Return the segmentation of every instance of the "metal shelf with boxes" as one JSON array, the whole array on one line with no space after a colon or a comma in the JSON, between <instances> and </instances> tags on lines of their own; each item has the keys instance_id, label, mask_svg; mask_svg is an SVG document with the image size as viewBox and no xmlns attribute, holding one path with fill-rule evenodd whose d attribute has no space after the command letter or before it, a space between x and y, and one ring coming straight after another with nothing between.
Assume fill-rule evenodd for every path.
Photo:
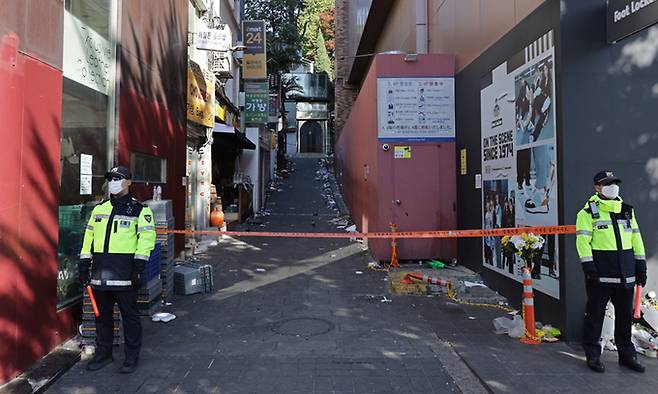
<instances>
[{"instance_id":1,"label":"metal shelf with boxes","mask_svg":"<svg viewBox=\"0 0 658 394\"><path fill-rule=\"evenodd\" d=\"M149 260L144 269L142 280L143 282L138 291L138 296L137 305L140 315L145 316L149 316L160 311L162 304L163 290L161 277L162 257L162 247L160 242L156 241L155 246L150 256Z\"/></svg>"},{"instance_id":2,"label":"metal shelf with boxes","mask_svg":"<svg viewBox=\"0 0 658 394\"><path fill-rule=\"evenodd\" d=\"M172 301L174 292L174 243L175 237L173 233L166 234L158 233L155 240L161 245L161 258L160 271L162 302L167 303ZM156 231L163 230L174 230L174 222L173 209L171 200L150 200L145 202L153 212Z\"/></svg>"},{"instance_id":3,"label":"metal shelf with boxes","mask_svg":"<svg viewBox=\"0 0 658 394\"><path fill-rule=\"evenodd\" d=\"M96 334L96 328L95 317L91 301L86 288L83 293L82 321L79 327L79 332L82 338L82 346L95 346ZM124 342L122 320L118 305L115 304L113 312L114 324L114 338L113 345L119 345Z\"/></svg>"}]
</instances>

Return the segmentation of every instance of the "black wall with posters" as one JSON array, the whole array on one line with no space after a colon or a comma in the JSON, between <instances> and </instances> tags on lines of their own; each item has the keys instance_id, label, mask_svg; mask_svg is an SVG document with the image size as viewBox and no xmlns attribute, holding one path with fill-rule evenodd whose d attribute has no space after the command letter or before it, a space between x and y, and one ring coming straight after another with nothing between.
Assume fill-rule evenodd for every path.
<instances>
[{"instance_id":1,"label":"black wall with posters","mask_svg":"<svg viewBox=\"0 0 658 394\"><path fill-rule=\"evenodd\" d=\"M481 119L481 90L491 82L491 72L506 61L509 65L517 60L517 56L529 45L552 30L555 53L556 90L559 94L559 47L560 0L548 0L464 69L456 75L456 123L457 168L460 168L460 149L467 149L467 175L457 174L458 202L458 224L460 229L482 228L483 222L483 212L482 189L475 189L475 175L482 174L481 139L482 134ZM458 241L460 263L480 273L490 287L507 297L514 306L519 307L521 303L522 287L520 282L484 267L482 239L463 238ZM560 301L535 290L535 307L538 321L552 324L560 328L564 327L565 321ZM557 127L557 139L559 144L561 135L561 128ZM560 121L559 112L556 112L558 126ZM564 250L561 243L558 250ZM558 164L560 163L558 144ZM564 262L561 257L558 262ZM559 96L557 105L559 109Z\"/></svg>"},{"instance_id":2,"label":"black wall with posters","mask_svg":"<svg viewBox=\"0 0 658 394\"><path fill-rule=\"evenodd\" d=\"M483 224L482 189L475 189L475 175L483 173L482 160L481 92L491 81L492 71L505 62L513 62L517 53L552 28L555 50L555 94L554 98L559 212L559 224L574 224L576 215L593 191L592 177L598 170L611 169L622 179L621 196L635 207L645 246L649 272L648 289L655 290L658 285L658 147L658 24L627 37L615 44L606 43L606 0L548 0L463 70L456 75L457 168L461 149L467 149L467 175L457 175L458 199L458 224L461 229L481 228ZM554 324L561 328L567 341L580 342L585 301L584 280L575 247L575 235L559 236L559 301L535 290L535 305L538 321ZM483 247L481 239L459 239L459 255L461 263L481 273L489 286L508 297L515 306L520 306L522 287L519 282L483 265Z\"/></svg>"},{"instance_id":3,"label":"black wall with posters","mask_svg":"<svg viewBox=\"0 0 658 394\"><path fill-rule=\"evenodd\" d=\"M584 205L587 198L593 194L592 178L595 172L611 168L623 181L620 194L626 202L634 206L645 244L649 277L647 289L655 290L658 283L658 123L658 24L636 33L614 44L606 44L606 0L563 0L561 57L562 61L561 83L562 143L562 183L569 193L564 195L562 209L566 223L574 223L576 214ZM566 240L565 258L572 272L566 272L565 293L565 315L574 321L567 325L572 336L580 334L584 303L568 301L584 299L583 281L574 245L576 237L568 236Z\"/></svg>"}]
</instances>

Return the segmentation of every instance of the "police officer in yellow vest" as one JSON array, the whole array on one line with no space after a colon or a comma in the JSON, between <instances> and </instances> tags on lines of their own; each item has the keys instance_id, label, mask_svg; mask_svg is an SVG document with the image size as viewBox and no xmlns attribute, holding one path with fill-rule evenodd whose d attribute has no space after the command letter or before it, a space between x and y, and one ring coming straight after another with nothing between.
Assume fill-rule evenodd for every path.
<instances>
[{"instance_id":1,"label":"police officer in yellow vest","mask_svg":"<svg viewBox=\"0 0 658 394\"><path fill-rule=\"evenodd\" d=\"M645 250L633 207L625 203L619 196L619 185L622 181L614 175L612 171L601 171L594 176L595 193L586 203L583 209L578 212L576 224L576 244L586 281L587 300L583 344L589 368L597 372L604 372L605 368L600 359L601 351L600 339L607 302L611 300L615 308L615 342L618 352L619 364L638 372L645 372L645 367L637 361L635 348L631 341L633 290L636 283L644 286L647 280Z\"/></svg>"},{"instance_id":2,"label":"police officer in yellow vest","mask_svg":"<svg viewBox=\"0 0 658 394\"><path fill-rule=\"evenodd\" d=\"M142 339L142 330L137 305L137 291L141 285L142 274L154 246L156 237L152 210L130 196L131 174L127 167L117 166L105 174L111 198L94 207L86 229L79 264L80 280L83 285L91 283L100 313L96 320L97 347L95 355L87 365L87 370L98 370L113 362L112 351L114 332L113 308L116 302L119 307L123 322L125 342L125 360L119 372L130 373L136 371Z\"/></svg>"}]
</instances>

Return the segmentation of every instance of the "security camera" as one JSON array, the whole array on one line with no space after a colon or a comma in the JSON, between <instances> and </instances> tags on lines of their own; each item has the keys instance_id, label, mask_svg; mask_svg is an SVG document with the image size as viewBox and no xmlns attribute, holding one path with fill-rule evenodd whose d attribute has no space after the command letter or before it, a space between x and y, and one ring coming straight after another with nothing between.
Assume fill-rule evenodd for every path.
<instances>
[{"instance_id":1,"label":"security camera","mask_svg":"<svg viewBox=\"0 0 658 394\"><path fill-rule=\"evenodd\" d=\"M383 144L382 147L383 151L387 152L387 150L388 152L390 148L389 144Z\"/></svg>"}]
</instances>

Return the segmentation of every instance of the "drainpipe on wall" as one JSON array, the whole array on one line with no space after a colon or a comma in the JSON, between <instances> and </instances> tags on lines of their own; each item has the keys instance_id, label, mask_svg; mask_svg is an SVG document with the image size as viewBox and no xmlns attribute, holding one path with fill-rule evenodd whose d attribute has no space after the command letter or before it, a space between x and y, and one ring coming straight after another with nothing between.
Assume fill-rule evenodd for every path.
<instances>
[{"instance_id":1,"label":"drainpipe on wall","mask_svg":"<svg viewBox=\"0 0 658 394\"><path fill-rule=\"evenodd\" d=\"M416 0L416 54L428 54L428 0Z\"/></svg>"}]
</instances>

